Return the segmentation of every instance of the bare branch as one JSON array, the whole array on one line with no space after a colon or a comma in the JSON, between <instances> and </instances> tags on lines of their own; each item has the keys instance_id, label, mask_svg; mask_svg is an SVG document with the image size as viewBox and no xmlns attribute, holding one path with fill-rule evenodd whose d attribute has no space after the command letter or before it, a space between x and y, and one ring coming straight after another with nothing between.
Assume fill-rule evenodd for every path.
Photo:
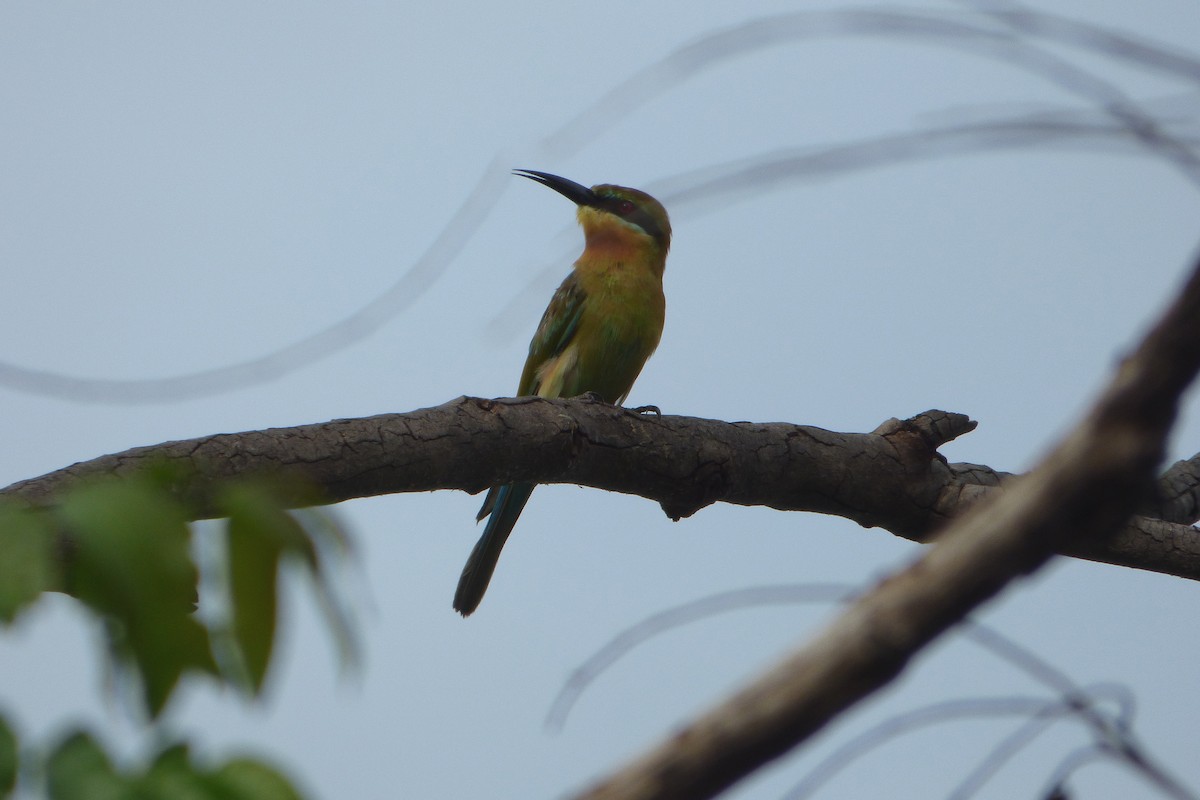
<instances>
[{"instance_id":1,"label":"bare branch","mask_svg":"<svg viewBox=\"0 0 1200 800\"><path fill-rule=\"evenodd\" d=\"M1181 295L1133 354L1123 362L1103 396L1075 430L1029 475L1011 481L1005 492L951 525L919 560L866 593L807 646L621 770L579 796L583 798L710 798L808 738L832 719L897 676L917 652L1019 576L1034 571L1067 542L1103 541L1120 529L1149 489L1177 411L1179 396L1200 368L1200 268L1197 264ZM1167 778L1158 785L1177 797L1187 793Z\"/></svg>"},{"instance_id":2,"label":"bare branch","mask_svg":"<svg viewBox=\"0 0 1200 800\"><path fill-rule=\"evenodd\" d=\"M1188 459L1177 462L1164 472L1159 481L1156 501L1149 512L1153 516L1165 521L1190 525L1200 519L1200 453Z\"/></svg>"},{"instance_id":3,"label":"bare branch","mask_svg":"<svg viewBox=\"0 0 1200 800\"><path fill-rule=\"evenodd\" d=\"M485 399L464 397L436 407L405 413L206 437L138 448L77 464L0 490L0 496L39 506L53 504L56 495L75 482L98 476L125 475L163 462L182 468L174 490L198 519L215 516L214 492L225 480L265 475L281 478L282 501L294 507L399 492L459 489L471 492L512 480L575 484L639 495L659 502L668 515L678 520L716 501L836 515L916 541L928 541L940 527L998 489L1008 475L976 464L947 464L936 448L976 427L965 415L930 411L905 421L889 420L870 433L841 433L786 423L736 423L677 416L648 416L585 400ZM1190 526L1137 517L1111 537L1063 544L1064 554L1200 580L1200 533Z\"/></svg>"}]
</instances>

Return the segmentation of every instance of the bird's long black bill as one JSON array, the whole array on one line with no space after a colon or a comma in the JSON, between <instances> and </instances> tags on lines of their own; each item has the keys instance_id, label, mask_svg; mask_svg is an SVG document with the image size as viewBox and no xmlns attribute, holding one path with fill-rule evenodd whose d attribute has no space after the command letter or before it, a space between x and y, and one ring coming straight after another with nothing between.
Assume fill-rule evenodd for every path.
<instances>
[{"instance_id":1,"label":"bird's long black bill","mask_svg":"<svg viewBox=\"0 0 1200 800\"><path fill-rule=\"evenodd\" d=\"M579 205L587 206L594 205L597 200L595 193L589 188L563 177L544 172L522 169L513 169L513 175L529 178L558 192Z\"/></svg>"}]
</instances>

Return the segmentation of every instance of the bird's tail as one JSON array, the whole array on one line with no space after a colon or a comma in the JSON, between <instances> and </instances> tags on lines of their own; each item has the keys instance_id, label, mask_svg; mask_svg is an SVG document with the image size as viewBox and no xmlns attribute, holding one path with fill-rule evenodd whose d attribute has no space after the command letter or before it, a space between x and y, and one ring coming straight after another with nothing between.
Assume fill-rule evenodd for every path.
<instances>
[{"instance_id":1,"label":"bird's tail","mask_svg":"<svg viewBox=\"0 0 1200 800\"><path fill-rule=\"evenodd\" d=\"M491 489L480 513L479 519L490 513L490 517L484 531L467 560L460 578L453 603L454 609L465 617L471 614L479 605L488 586L503 547L534 488L534 483L515 483Z\"/></svg>"}]
</instances>

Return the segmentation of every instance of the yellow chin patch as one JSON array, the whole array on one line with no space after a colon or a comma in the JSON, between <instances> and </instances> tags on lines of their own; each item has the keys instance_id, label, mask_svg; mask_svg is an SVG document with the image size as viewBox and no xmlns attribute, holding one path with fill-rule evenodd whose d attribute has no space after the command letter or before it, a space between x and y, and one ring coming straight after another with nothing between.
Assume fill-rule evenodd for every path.
<instances>
[{"instance_id":1,"label":"yellow chin patch","mask_svg":"<svg viewBox=\"0 0 1200 800\"><path fill-rule=\"evenodd\" d=\"M640 227L624 220L609 212L587 206L580 206L577 210L577 217L584 230L588 248L621 249L633 248L644 249L648 244L653 243L654 239Z\"/></svg>"}]
</instances>

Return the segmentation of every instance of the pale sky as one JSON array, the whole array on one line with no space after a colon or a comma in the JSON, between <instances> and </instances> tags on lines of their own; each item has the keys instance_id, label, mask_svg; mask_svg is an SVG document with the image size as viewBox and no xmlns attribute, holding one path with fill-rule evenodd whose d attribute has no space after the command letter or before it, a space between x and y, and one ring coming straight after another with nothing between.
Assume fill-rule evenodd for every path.
<instances>
[{"instance_id":1,"label":"pale sky","mask_svg":"<svg viewBox=\"0 0 1200 800\"><path fill-rule=\"evenodd\" d=\"M1177 285L1200 239L1200 185L1124 140L976 151L824 173L700 199L683 192L694 173L717 165L1034 112L1090 114L1095 106L974 42L956 46L928 37L820 31L717 61L677 82L650 77L568 129L611 90L702 36L781 12L858 9L849 3L701 3L297 4L9 2L0 6L0 260L8 266L0 306L1 485L129 447L212 434L416 409L464 395L501 396L514 392L533 326L582 243L566 199L506 172L516 166L646 189L665 202L676 233L666 272L667 321L662 343L628 399L669 413L734 420L785 421L853 432L933 408L970 414L980 428L944 449L949 459L1026 470L1075 417ZM540 487L518 524L480 611L464 622L449 607L460 569L477 536L478 498L449 491L351 502L334 509L354 534L362 566L354 586L366 651L360 675L343 678L311 602L291 590L274 688L253 708L201 682L184 689L166 721L217 756L248 749L281 763L319 798L557 797L586 784L796 647L834 612L824 604L740 610L663 635L616 665L583 697L561 733L547 732L543 720L569 672L619 632L655 612L718 592L772 584L865 584L911 559L919 546L836 518L716 505L674 524L651 501L574 487ZM1200 788L1194 741L1200 710L1195 582L1063 559L990 605L980 617L1084 684L1123 682L1137 697L1136 733L1161 761ZM76 722L113 733L131 758L150 745L105 691L92 629L68 599L48 598L0 641L0 702L38 742ZM728 797L779 798L836 745L890 716L944 699L1041 693L1027 676L953 636L916 661L906 678ZM901 737L838 777L817 797L945 797L1020 720L982 719L943 725ZM1182 1L1038 3L1186 51L1200 41L1200 10ZM1100 74L1180 128L1195 132L1195 85L1054 44L1049 51ZM1060 761L1088 740L1077 724L1061 721L1005 768L977 798L1033 797ZM1072 784L1088 800L1152 795L1119 765L1086 767ZM479 221L443 268L421 258L479 185L472 212ZM1192 399L1174 436L1174 459L1200 451L1200 406ZM929 1L903 8L961 12L963 4ZM216 370L216 377L156 382Z\"/></svg>"}]
</instances>

